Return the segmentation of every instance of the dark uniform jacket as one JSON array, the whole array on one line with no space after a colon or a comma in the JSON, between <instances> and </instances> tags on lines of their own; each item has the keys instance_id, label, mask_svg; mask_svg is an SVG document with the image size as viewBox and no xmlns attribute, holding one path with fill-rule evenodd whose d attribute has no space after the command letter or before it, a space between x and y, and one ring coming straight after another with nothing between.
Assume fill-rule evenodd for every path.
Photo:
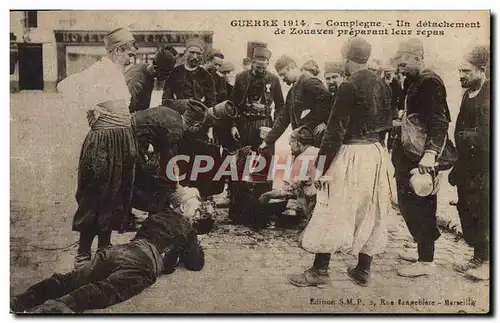
<instances>
[{"instance_id":1,"label":"dark uniform jacket","mask_svg":"<svg viewBox=\"0 0 500 323\"><path fill-rule=\"evenodd\" d=\"M215 98L216 103L219 103L224 101L228 99L228 93L226 85L226 82L224 78L217 74L217 72L215 68L208 68L210 69L206 69L211 75L214 81L216 100Z\"/></svg>"},{"instance_id":2,"label":"dark uniform jacket","mask_svg":"<svg viewBox=\"0 0 500 323\"><path fill-rule=\"evenodd\" d=\"M163 262L163 272L166 273L172 272L178 260L188 269L197 271L202 269L204 265L204 253L198 242L196 232L188 220L181 214L172 210L167 210L149 216L139 229L133 240L145 239L156 247L163 259L154 259Z\"/></svg>"},{"instance_id":3,"label":"dark uniform jacket","mask_svg":"<svg viewBox=\"0 0 500 323\"><path fill-rule=\"evenodd\" d=\"M419 122L427 128L427 138L425 146L425 150L431 150L440 153L447 137L449 123L451 120L446 98L446 89L442 80L436 73L430 70L424 70L418 77L412 80L408 88L406 103L407 114L419 113Z\"/></svg>"},{"instance_id":4,"label":"dark uniform jacket","mask_svg":"<svg viewBox=\"0 0 500 323\"><path fill-rule=\"evenodd\" d=\"M146 64L138 64L130 67L125 73L126 82L130 93L131 93L131 100L129 108L130 112L132 113L136 111L148 109L150 107L151 97L155 82L155 78L148 69Z\"/></svg>"},{"instance_id":5,"label":"dark uniform jacket","mask_svg":"<svg viewBox=\"0 0 500 323\"><path fill-rule=\"evenodd\" d=\"M404 110L404 103L405 97L402 86L401 85L399 81L395 78L394 77L389 85L389 86L391 90L391 103L393 114L393 119L397 119L399 111Z\"/></svg>"},{"instance_id":6,"label":"dark uniform jacket","mask_svg":"<svg viewBox=\"0 0 500 323\"><path fill-rule=\"evenodd\" d=\"M178 148L178 143L185 131L181 116L178 112L166 107L160 106L141 111L135 112L135 130L140 144L143 148L145 143L151 144L157 152L168 150L171 155L176 155Z\"/></svg>"},{"instance_id":7,"label":"dark uniform jacket","mask_svg":"<svg viewBox=\"0 0 500 323\"><path fill-rule=\"evenodd\" d=\"M203 102L208 107L213 107L216 102L215 87L212 75L202 67L198 67L193 71L188 71L182 64L173 69L172 73L164 84L162 100L162 105L167 105L168 101L176 99L192 99Z\"/></svg>"},{"instance_id":8,"label":"dark uniform jacket","mask_svg":"<svg viewBox=\"0 0 500 323\"><path fill-rule=\"evenodd\" d=\"M330 108L331 96L327 89L319 79L302 75L295 85L288 92L284 109L280 110L276 115L275 121L272 129L265 139L267 143L274 143L283 133L290 123L293 130L306 124L312 131L322 122L326 123L330 112ZM311 110L302 119L301 117L302 113L307 110Z\"/></svg>"},{"instance_id":9,"label":"dark uniform jacket","mask_svg":"<svg viewBox=\"0 0 500 323\"><path fill-rule=\"evenodd\" d=\"M348 80L344 81L340 86L336 95L336 99L330 115L325 133L320 148L318 155L327 155L327 163L324 165L329 165L337 154L342 144L352 139L374 141L379 139L380 133L392 128L391 96L389 86L375 73L369 70L361 70L351 75Z\"/></svg>"},{"instance_id":10,"label":"dark uniform jacket","mask_svg":"<svg viewBox=\"0 0 500 323\"><path fill-rule=\"evenodd\" d=\"M284 100L280 82L278 77L270 72L267 72L263 79L263 102L266 106L266 115L271 116L271 106L274 101L275 107L275 114L282 110L284 106ZM250 70L239 73L236 77L235 83L231 94L230 99L237 107L239 116L245 115L246 111L246 102L252 78L256 77L251 70Z\"/></svg>"},{"instance_id":11,"label":"dark uniform jacket","mask_svg":"<svg viewBox=\"0 0 500 323\"><path fill-rule=\"evenodd\" d=\"M470 89L466 90L463 96L457 121L454 136L459 158L454 168L453 173L460 174L459 177L464 177L466 170L483 173L489 173L490 143L490 82L488 79L483 85L477 95L473 98L469 98Z\"/></svg>"}]
</instances>

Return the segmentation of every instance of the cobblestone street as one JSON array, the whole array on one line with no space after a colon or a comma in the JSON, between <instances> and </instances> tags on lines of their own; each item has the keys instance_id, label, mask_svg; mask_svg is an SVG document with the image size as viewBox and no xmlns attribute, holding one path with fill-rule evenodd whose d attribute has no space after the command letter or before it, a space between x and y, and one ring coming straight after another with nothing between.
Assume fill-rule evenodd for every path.
<instances>
[{"instance_id":1,"label":"cobblestone street","mask_svg":"<svg viewBox=\"0 0 500 323\"><path fill-rule=\"evenodd\" d=\"M297 288L287 282L287 275L305 270L312 264L313 256L297 247L297 230L267 229L257 233L243 227L220 223L214 232L201 237L206 257L205 268L200 272L191 272L179 267L172 275L160 277L156 283L137 296L125 302L93 313L156 312L350 312L375 312L484 313L489 311L489 282L472 282L453 270L452 265L456 260L465 260L471 257L473 251L453 234L444 232L436 245L436 275L425 278L408 279L397 276L398 267L409 263L398 258L398 253L406 248L413 248L414 244L400 215L395 209L389 216L389 244L385 253L374 259L371 285L366 288L353 284L345 270L357 260L350 255L334 254L330 265L331 284L324 288ZM79 149L88 129L84 112L76 113L60 105L57 94L43 94L34 92L11 95L11 212L10 216L11 266L11 293L19 293L32 284L57 272L71 271L76 248L77 234L71 231L71 222L76 206L74 198ZM458 217L456 208L448 203L457 197L454 190L445 182L438 196L440 213L456 221ZM113 244L127 242L134 234L113 235ZM399 305L398 300L414 302L409 305ZM317 300L329 301L324 305L314 305ZM435 305L418 305L419 302L435 302ZM465 304L447 306L447 301ZM287 139L279 141L286 146Z\"/></svg>"}]
</instances>

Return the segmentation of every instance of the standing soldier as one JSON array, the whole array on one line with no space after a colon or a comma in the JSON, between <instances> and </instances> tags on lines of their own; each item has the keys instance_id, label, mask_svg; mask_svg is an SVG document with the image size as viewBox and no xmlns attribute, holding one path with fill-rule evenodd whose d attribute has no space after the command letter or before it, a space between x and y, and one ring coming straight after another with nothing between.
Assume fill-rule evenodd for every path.
<instances>
[{"instance_id":1,"label":"standing soldier","mask_svg":"<svg viewBox=\"0 0 500 323\"><path fill-rule=\"evenodd\" d=\"M305 125L313 131L316 139L315 146L319 146L324 129L326 128L324 116L329 114L330 106L330 96L327 89L319 79L306 72L306 73L300 71L294 60L284 55L277 60L275 66L276 70L285 83L289 85L293 84L292 88L288 91L285 107L277 113L273 127L260 146L261 149L274 144L284 132L291 123L292 130Z\"/></svg>"},{"instance_id":2,"label":"standing soldier","mask_svg":"<svg viewBox=\"0 0 500 323\"><path fill-rule=\"evenodd\" d=\"M208 107L213 107L215 104L215 88L213 79L210 73L200 66L202 56L205 46L204 42L198 38L191 38L186 43L186 50L184 55L186 59L185 63L174 68L170 76L164 85L162 101L162 105L167 106L168 100L181 99L193 99L202 102Z\"/></svg>"},{"instance_id":3,"label":"standing soldier","mask_svg":"<svg viewBox=\"0 0 500 323\"><path fill-rule=\"evenodd\" d=\"M326 62L324 69L324 77L329 92L331 96L331 105L333 106L336 94L340 85L344 80L344 70L342 64L338 62Z\"/></svg>"},{"instance_id":4,"label":"standing soldier","mask_svg":"<svg viewBox=\"0 0 500 323\"><path fill-rule=\"evenodd\" d=\"M233 86L229 82L229 76L234 70L234 64L228 61L224 61L218 71L216 71L214 78L216 84L217 98L217 104L228 100L232 91ZM226 122L213 126L214 130L214 136L217 143L232 152L236 147L236 142L232 136L231 133L232 122Z\"/></svg>"},{"instance_id":5,"label":"standing soldier","mask_svg":"<svg viewBox=\"0 0 500 323\"><path fill-rule=\"evenodd\" d=\"M234 75L235 67L233 63L229 61L224 61L220 69L219 70L220 75L224 78L226 87L227 97L224 99L229 99L231 96L232 91L234 84Z\"/></svg>"},{"instance_id":6,"label":"standing soldier","mask_svg":"<svg viewBox=\"0 0 500 323\"><path fill-rule=\"evenodd\" d=\"M457 146L459 158L449 176L450 183L457 186L458 196L458 210L463 232L463 236L467 244L474 248L474 255L468 262L461 264L455 264L454 268L458 271L464 273L471 278L481 280L489 280L489 203L490 145L489 141L490 135L490 82L485 74L489 67L490 52L488 46L478 46L468 53L460 69L460 80L462 87L466 89L461 104L455 130L455 141Z\"/></svg>"},{"instance_id":7,"label":"standing soldier","mask_svg":"<svg viewBox=\"0 0 500 323\"><path fill-rule=\"evenodd\" d=\"M187 99L201 102L209 108L214 107L216 103L216 97L214 81L211 74L204 68L200 66L201 60L205 47L204 42L199 38L192 38L187 40L185 54L185 63L174 68L173 72L165 83L162 101L162 105L169 106L169 102L176 99L181 100ZM203 126L192 140L189 145L184 144L186 149L185 153L192 156L191 160L194 160L194 154L200 154L209 155L216 159L220 159L219 149L215 146L206 144L206 142L214 140L211 126L205 122ZM196 185L204 199L214 194L208 189L211 187L211 179L207 178L197 180L191 185Z\"/></svg>"},{"instance_id":8,"label":"standing soldier","mask_svg":"<svg viewBox=\"0 0 500 323\"><path fill-rule=\"evenodd\" d=\"M315 255L313 266L304 272L290 277L288 282L299 287L317 286L329 283L328 270L331 254L341 250L346 250L359 257L357 266L349 268L347 274L357 283L363 286L369 285L372 257L383 252L387 241L386 220L390 205L389 194L389 183L386 176L389 158L380 141L380 133L391 127L390 96L389 90L378 75L368 69L367 62L371 53L371 46L364 38L354 37L345 43L342 49L345 69L352 76L339 87L339 93L328 121L327 127L315 164L320 176L325 172L329 179L320 178L321 188L317 194L317 203L312 216L306 228L301 235L301 247ZM323 167L320 160L325 157L327 161Z\"/></svg>"},{"instance_id":9,"label":"standing soldier","mask_svg":"<svg viewBox=\"0 0 500 323\"><path fill-rule=\"evenodd\" d=\"M396 63L410 82L406 98L406 105L402 123L402 135L394 144L392 158L395 169L399 207L411 234L417 242L418 258L416 263L403 268L399 269L398 274L405 277L414 277L430 275L434 270L434 262L435 242L440 236L436 218L437 204L437 184L433 193L427 195L416 192L410 183L410 178L418 173L430 175L432 179L436 180L439 170L447 169L446 163L437 158L453 149L451 141L447 140L448 127L451 120L446 98L446 90L442 79L434 72L425 68L424 59L424 50L422 42L417 39L410 39L400 44L395 58ZM415 141L419 144L418 148L411 144ZM440 164L436 169L438 160ZM425 137L420 133L425 132Z\"/></svg>"},{"instance_id":10,"label":"standing soldier","mask_svg":"<svg viewBox=\"0 0 500 323\"><path fill-rule=\"evenodd\" d=\"M261 47L256 47L253 53L252 69L241 73L237 76L230 100L238 107L238 119L234 125L232 131L233 137L240 137L240 143L244 146L248 145L252 147L252 150L257 151L261 142L260 133L260 127L273 127L273 121L271 115L271 106L274 102L275 111L278 115L283 108L284 103L282 91L279 79L277 76L267 71L268 66L271 53L268 49ZM273 149L269 149L271 154Z\"/></svg>"},{"instance_id":11,"label":"standing soldier","mask_svg":"<svg viewBox=\"0 0 500 323\"><path fill-rule=\"evenodd\" d=\"M173 47L167 46L162 46L157 51L153 59L152 64L136 64L127 69L125 73L128 88L131 94L131 101L129 109L131 113L142 110L148 109L150 106L152 92L155 84L155 78L161 83L167 79L174 68L177 56L177 52Z\"/></svg>"},{"instance_id":12,"label":"standing soldier","mask_svg":"<svg viewBox=\"0 0 500 323\"><path fill-rule=\"evenodd\" d=\"M215 91L215 102L216 104L226 100L227 98L227 90L225 85L225 81L223 77L219 75L219 71L223 63L224 56L219 50L213 49L208 56L208 61L205 65L205 69L211 74L214 81Z\"/></svg>"},{"instance_id":13,"label":"standing soldier","mask_svg":"<svg viewBox=\"0 0 500 323\"><path fill-rule=\"evenodd\" d=\"M72 228L80 233L78 250L75 260L75 268L82 266L92 259L91 248L94 238L98 236L98 249L107 248L111 243L111 230L125 231L131 208L132 191L137 153L137 143L133 132L129 110L131 96L126 84L124 71L131 63L131 58L135 56L137 49L135 39L126 28L119 28L107 34L103 39L107 54L98 62L80 73L72 75L58 84L58 90L76 107L80 106L87 110L87 119L91 128L82 146L79 163L77 197L78 208L74 216Z\"/></svg>"}]
</instances>

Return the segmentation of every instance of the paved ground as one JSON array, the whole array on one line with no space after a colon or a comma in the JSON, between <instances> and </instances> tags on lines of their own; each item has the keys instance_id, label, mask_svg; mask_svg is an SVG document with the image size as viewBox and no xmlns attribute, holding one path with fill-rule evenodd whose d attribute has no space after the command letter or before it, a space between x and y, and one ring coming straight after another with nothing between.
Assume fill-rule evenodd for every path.
<instances>
[{"instance_id":1,"label":"paved ground","mask_svg":"<svg viewBox=\"0 0 500 323\"><path fill-rule=\"evenodd\" d=\"M171 275L159 278L156 284L130 300L99 312L339 312L486 312L489 308L489 283L471 282L451 269L454 260L470 258L472 250L446 232L437 243L437 273L434 277L409 280L397 276L396 269L406 263L396 257L399 251L413 244L400 216L395 210L390 216L390 242L386 252L374 261L372 285L367 289L351 283L345 269L356 262L350 255L335 254L330 265L332 284L325 288L296 288L286 283L286 275L306 269L311 264L313 256L297 248L297 232L292 230L265 230L260 233L254 233L242 227L222 224L210 235L201 237L206 252L206 266L202 272L190 272L180 268ZM32 284L56 271L63 272L71 270L77 236L69 228L76 205L73 198L76 185L76 172L79 150L87 129L84 112L71 111L59 103L57 94L24 93L11 95L11 293L18 293ZM439 212L451 218L456 218L456 210L447 203L455 197L455 192L445 184L439 196ZM125 242L134 234L114 235L113 243ZM469 305L444 306L446 300L461 301ZM417 305L398 305L398 299L405 301L417 301ZM418 300L435 301L437 305L418 305ZM327 301L326 305L311 304L311 300ZM394 301L396 305L382 305L382 299L387 303Z\"/></svg>"}]
</instances>

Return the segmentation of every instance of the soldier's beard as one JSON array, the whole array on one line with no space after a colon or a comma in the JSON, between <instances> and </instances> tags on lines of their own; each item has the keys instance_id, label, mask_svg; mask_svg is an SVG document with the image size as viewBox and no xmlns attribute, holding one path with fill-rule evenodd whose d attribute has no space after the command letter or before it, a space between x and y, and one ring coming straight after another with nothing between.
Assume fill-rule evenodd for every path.
<instances>
[{"instance_id":1,"label":"soldier's beard","mask_svg":"<svg viewBox=\"0 0 500 323\"><path fill-rule=\"evenodd\" d=\"M192 68L193 68L197 67L199 63L198 59L192 58L188 60L188 66Z\"/></svg>"},{"instance_id":2,"label":"soldier's beard","mask_svg":"<svg viewBox=\"0 0 500 323\"><path fill-rule=\"evenodd\" d=\"M469 81L467 79L463 78L460 79L460 80L462 88L473 90L473 91L479 89L481 85L481 78Z\"/></svg>"},{"instance_id":3,"label":"soldier's beard","mask_svg":"<svg viewBox=\"0 0 500 323\"><path fill-rule=\"evenodd\" d=\"M337 91L338 87L336 83L331 83L333 84L329 84L328 88L331 94L335 94Z\"/></svg>"}]
</instances>

